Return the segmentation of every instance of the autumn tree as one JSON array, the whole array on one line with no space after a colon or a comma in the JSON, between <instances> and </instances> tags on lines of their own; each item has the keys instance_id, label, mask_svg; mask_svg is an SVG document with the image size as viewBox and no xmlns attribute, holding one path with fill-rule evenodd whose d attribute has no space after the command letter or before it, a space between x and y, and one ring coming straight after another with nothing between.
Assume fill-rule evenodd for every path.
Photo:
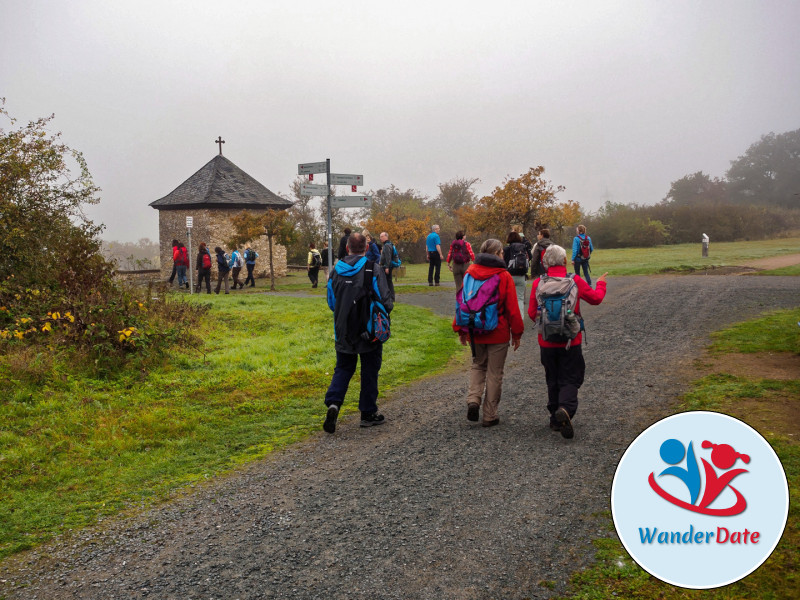
<instances>
[{"instance_id":1,"label":"autumn tree","mask_svg":"<svg viewBox=\"0 0 800 600\"><path fill-rule=\"evenodd\" d=\"M287 248L287 257L292 261L305 262L309 243L313 242L317 244L325 238L326 224L320 217L320 213L313 201L319 198L300 194L300 186L305 180L299 177L292 182L290 189L291 195L288 199L294 203L287 211L287 217L294 227L296 234L294 241Z\"/></svg>"},{"instance_id":2,"label":"autumn tree","mask_svg":"<svg viewBox=\"0 0 800 600\"><path fill-rule=\"evenodd\" d=\"M468 226L471 231L494 235L503 235L510 230L512 224L519 224L528 238L533 239L535 227L546 217L546 212L555 205L556 195L565 189L563 186L554 186L542 177L545 170L542 166L530 168L528 172L517 178L507 178L502 185L495 188L491 195L481 198L474 208L462 207L459 211L459 216Z\"/></svg>"},{"instance_id":3,"label":"autumn tree","mask_svg":"<svg viewBox=\"0 0 800 600\"><path fill-rule=\"evenodd\" d=\"M573 227L579 224L583 218L583 213L581 209L580 204L573 200L569 200L547 208L542 211L542 226L547 226L554 235L556 241L563 244L564 230L569 227Z\"/></svg>"},{"instance_id":4,"label":"autumn tree","mask_svg":"<svg viewBox=\"0 0 800 600\"><path fill-rule=\"evenodd\" d=\"M266 236L268 240L270 275L270 290L275 292L275 276L273 254L273 242L288 246L296 239L296 233L293 224L285 211L271 209L262 214L256 215L244 211L230 219L235 231L233 237L225 243L230 247L239 247L245 245L261 236Z\"/></svg>"},{"instance_id":5,"label":"autumn tree","mask_svg":"<svg viewBox=\"0 0 800 600\"><path fill-rule=\"evenodd\" d=\"M431 208L425 202L426 198L414 190L410 189L403 191L393 185L388 188L372 192L373 202L364 218L364 225L366 229L377 237L383 230L387 233L401 255L408 256L413 255L410 244L415 244L426 234L431 223L432 215Z\"/></svg>"}]
</instances>

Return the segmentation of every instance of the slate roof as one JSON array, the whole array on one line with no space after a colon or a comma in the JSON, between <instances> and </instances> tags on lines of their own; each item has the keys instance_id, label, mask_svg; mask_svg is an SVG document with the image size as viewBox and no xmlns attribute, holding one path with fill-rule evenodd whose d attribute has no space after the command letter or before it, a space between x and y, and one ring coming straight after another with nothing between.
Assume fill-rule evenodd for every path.
<instances>
[{"instance_id":1,"label":"slate roof","mask_svg":"<svg viewBox=\"0 0 800 600\"><path fill-rule=\"evenodd\" d=\"M166 196L150 203L150 206L158 210L193 208L229 208L234 209L259 208L285 209L293 206L291 202L275 194L223 156L218 155Z\"/></svg>"}]
</instances>

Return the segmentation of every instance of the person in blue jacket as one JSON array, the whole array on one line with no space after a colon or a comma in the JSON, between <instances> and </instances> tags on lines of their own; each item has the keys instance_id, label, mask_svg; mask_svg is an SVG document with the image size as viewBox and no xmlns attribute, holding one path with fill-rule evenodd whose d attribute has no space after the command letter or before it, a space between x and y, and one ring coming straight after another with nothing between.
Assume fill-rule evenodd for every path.
<instances>
[{"instance_id":1,"label":"person in blue jacket","mask_svg":"<svg viewBox=\"0 0 800 600\"><path fill-rule=\"evenodd\" d=\"M259 256L257 252L248 245L245 250L243 256L247 270L247 276L244 283L245 287L250 282L250 287L255 287L254 270L256 260Z\"/></svg>"},{"instance_id":2,"label":"person in blue jacket","mask_svg":"<svg viewBox=\"0 0 800 600\"><path fill-rule=\"evenodd\" d=\"M382 362L382 342L370 339L368 335L352 329L359 313L351 313L367 276L371 278L372 297L382 303L387 312L391 312L393 305L384 270L377 265L373 265L372 273L367 273L366 240L362 234L352 233L348 239L347 246L348 255L336 263L327 285L327 302L334 315L336 365L324 402L327 408L323 430L331 434L335 432L337 418L351 380L360 359L361 367L361 386L359 400L359 409L361 413L361 428L384 424L384 416L378 413L377 399L378 395L378 377Z\"/></svg>"},{"instance_id":3,"label":"person in blue jacket","mask_svg":"<svg viewBox=\"0 0 800 600\"><path fill-rule=\"evenodd\" d=\"M366 234L367 247L365 255L368 261L379 262L381 257L381 251L378 245L372 235Z\"/></svg>"},{"instance_id":4,"label":"person in blue jacket","mask_svg":"<svg viewBox=\"0 0 800 600\"><path fill-rule=\"evenodd\" d=\"M580 275L581 268L583 268L584 278L587 283L591 285L589 261L593 248L591 239L586 233L586 227L582 224L577 226L576 235L573 240L572 249L572 262L575 274Z\"/></svg>"}]
</instances>

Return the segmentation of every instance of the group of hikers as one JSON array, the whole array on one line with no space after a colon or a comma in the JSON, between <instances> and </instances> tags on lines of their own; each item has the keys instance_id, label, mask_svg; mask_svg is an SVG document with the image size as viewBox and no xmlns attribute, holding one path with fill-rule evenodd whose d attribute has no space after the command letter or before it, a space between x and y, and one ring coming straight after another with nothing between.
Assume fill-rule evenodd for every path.
<instances>
[{"instance_id":1,"label":"group of hikers","mask_svg":"<svg viewBox=\"0 0 800 600\"><path fill-rule=\"evenodd\" d=\"M578 409L578 390L584 381L585 365L581 348L583 325L579 300L595 305L601 303L606 293L606 272L597 279L595 289L591 285L589 262L593 246L584 226L579 224L573 241L571 260L575 274L568 274L568 251L550 240L550 231L540 229L535 246L526 241L519 230L511 230L504 245L499 239L486 239L476 256L462 231L457 232L445 259L456 283L455 314L452 327L463 345L471 345L472 359L467 397L467 420L490 428L499 424L498 407L501 396L504 367L509 346L515 351L519 348L524 330L523 314L528 270L533 279L527 312L530 319L537 323L540 361L544 368L548 399L549 427L568 439L574 436L573 420ZM382 346L390 334L390 315L395 299L391 281L391 267L384 268L383 257L388 240L381 234L384 246L377 259L370 257L372 238L346 229L339 248L340 258L328 279L327 302L334 315L336 366L324 401L327 408L323 428L327 433L335 433L338 415L357 364L361 360L361 389L359 399L362 427L378 426L386 421L377 408L378 378L382 360ZM430 286L438 286L443 255L438 225L434 225L426 240L426 251L429 264L428 282Z\"/></svg>"},{"instance_id":2,"label":"group of hikers","mask_svg":"<svg viewBox=\"0 0 800 600\"><path fill-rule=\"evenodd\" d=\"M215 293L219 294L224 284L224 294L229 294L230 289L229 278L232 278L232 290L241 289L246 286L255 287L254 270L258 253L248 245L243 252L234 247L229 255L219 246L214 248L215 257L212 256L205 242L200 242L195 263L197 278L195 286L196 294L201 291L204 281L207 293L211 294L211 276L212 266L216 261L217 271L217 282ZM183 243L176 239L172 240L173 269L168 281L171 286L177 276L178 287L189 289L189 283L187 277L187 271L190 266L188 251ZM247 275L243 283L239 279L242 268L246 268Z\"/></svg>"}]
</instances>

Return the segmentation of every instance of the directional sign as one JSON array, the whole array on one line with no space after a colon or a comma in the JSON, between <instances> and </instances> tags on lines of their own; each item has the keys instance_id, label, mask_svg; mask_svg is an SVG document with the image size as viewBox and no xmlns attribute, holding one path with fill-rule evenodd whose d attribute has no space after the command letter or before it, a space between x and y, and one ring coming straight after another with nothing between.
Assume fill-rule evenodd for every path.
<instances>
[{"instance_id":1,"label":"directional sign","mask_svg":"<svg viewBox=\"0 0 800 600\"><path fill-rule=\"evenodd\" d=\"M327 161L322 162L306 163L302 164L298 164L298 175L302 175L318 173L327 173Z\"/></svg>"},{"instance_id":2,"label":"directional sign","mask_svg":"<svg viewBox=\"0 0 800 600\"><path fill-rule=\"evenodd\" d=\"M301 183L301 187L300 194L306 196L327 196L329 192L328 186L323 184L315 184Z\"/></svg>"},{"instance_id":3,"label":"directional sign","mask_svg":"<svg viewBox=\"0 0 800 600\"><path fill-rule=\"evenodd\" d=\"M190 229L193 227L193 217L191 216L187 216L186 219L186 226L189 230Z\"/></svg>"},{"instance_id":4,"label":"directional sign","mask_svg":"<svg viewBox=\"0 0 800 600\"><path fill-rule=\"evenodd\" d=\"M362 196L335 196L331 197L331 208L348 208L350 207L367 208L372 204L372 196Z\"/></svg>"},{"instance_id":5,"label":"directional sign","mask_svg":"<svg viewBox=\"0 0 800 600\"><path fill-rule=\"evenodd\" d=\"M350 185L363 186L363 175L341 174L335 174L331 173L329 183L331 185Z\"/></svg>"}]
</instances>

